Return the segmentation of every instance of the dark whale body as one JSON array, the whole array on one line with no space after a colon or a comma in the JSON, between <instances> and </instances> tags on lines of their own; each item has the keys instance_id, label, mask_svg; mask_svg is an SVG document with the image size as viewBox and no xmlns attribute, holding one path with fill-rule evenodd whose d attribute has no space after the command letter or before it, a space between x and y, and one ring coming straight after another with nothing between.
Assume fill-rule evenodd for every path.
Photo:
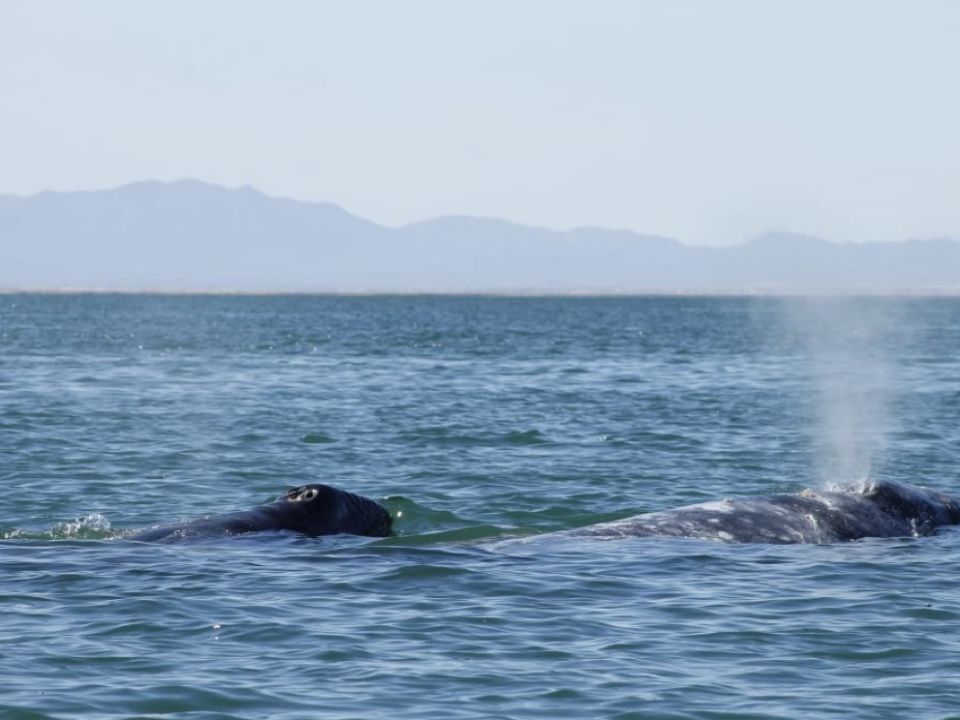
<instances>
[{"instance_id":1,"label":"dark whale body","mask_svg":"<svg viewBox=\"0 0 960 720\"><path fill-rule=\"evenodd\" d=\"M876 482L863 488L829 492L804 491L797 494L782 494L717 501L635 516L622 520L598 524L566 532L570 535L603 537L658 536L697 538L736 543L831 543L871 537L891 537L929 535L939 526L960 524L960 500L928 488L892 482Z\"/></svg>"},{"instance_id":2,"label":"dark whale body","mask_svg":"<svg viewBox=\"0 0 960 720\"><path fill-rule=\"evenodd\" d=\"M310 484L291 489L275 501L248 510L215 515L168 525L150 527L127 536L128 540L155 541L235 535L267 531L291 531L310 536L345 534L379 537L391 535L391 518L385 509L373 500L322 484Z\"/></svg>"}]
</instances>

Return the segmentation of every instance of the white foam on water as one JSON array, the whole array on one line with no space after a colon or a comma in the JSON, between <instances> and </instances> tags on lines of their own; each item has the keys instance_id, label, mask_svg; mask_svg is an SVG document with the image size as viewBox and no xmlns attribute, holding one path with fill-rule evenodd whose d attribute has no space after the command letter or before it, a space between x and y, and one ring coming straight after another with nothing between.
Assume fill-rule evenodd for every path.
<instances>
[{"instance_id":1,"label":"white foam on water","mask_svg":"<svg viewBox=\"0 0 960 720\"><path fill-rule=\"evenodd\" d=\"M99 513L93 513L82 518L60 523L53 528L52 532L56 537L67 538L83 537L91 533L105 533L111 531L111 525L108 519L103 515Z\"/></svg>"}]
</instances>

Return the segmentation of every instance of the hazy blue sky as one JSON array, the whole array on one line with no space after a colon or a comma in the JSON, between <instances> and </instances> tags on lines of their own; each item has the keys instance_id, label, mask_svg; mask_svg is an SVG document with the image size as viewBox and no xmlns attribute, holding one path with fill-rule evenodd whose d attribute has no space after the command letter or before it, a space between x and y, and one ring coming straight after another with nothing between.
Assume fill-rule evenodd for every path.
<instances>
[{"instance_id":1,"label":"hazy blue sky","mask_svg":"<svg viewBox=\"0 0 960 720\"><path fill-rule=\"evenodd\" d=\"M844 241L960 234L960 2L853 0L480 1L204 2L60 2L0 0L0 193L102 188L136 180L192 177L225 185L251 184L271 194L337 202L352 212L389 225L450 213L496 216L558 228L598 224L669 235L694 244L735 243L772 228L808 232Z\"/></svg>"}]
</instances>

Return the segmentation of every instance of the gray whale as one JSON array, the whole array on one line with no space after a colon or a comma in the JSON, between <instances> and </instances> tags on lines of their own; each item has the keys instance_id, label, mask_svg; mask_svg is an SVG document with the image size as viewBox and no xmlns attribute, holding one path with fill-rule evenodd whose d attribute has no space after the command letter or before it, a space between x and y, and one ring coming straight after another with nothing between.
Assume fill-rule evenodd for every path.
<instances>
[{"instance_id":1,"label":"gray whale","mask_svg":"<svg viewBox=\"0 0 960 720\"><path fill-rule=\"evenodd\" d=\"M153 526L128 534L125 539L144 541L166 541L184 538L215 537L269 531L290 531L312 536L347 534L377 537L385 537L391 534L391 517L385 509L373 500L323 484L310 484L291 489L275 501L247 510L209 516L168 525Z\"/></svg>"},{"instance_id":2,"label":"gray whale","mask_svg":"<svg viewBox=\"0 0 960 720\"><path fill-rule=\"evenodd\" d=\"M929 535L938 527L960 523L960 500L932 489L893 482L884 481L872 483L863 488L824 492L808 490L799 493L729 499L686 506L670 510L639 515L621 520L597 524L574 530L564 531L565 535L613 538L631 536L661 536L705 539L736 543L833 543L871 537L891 537Z\"/></svg>"}]
</instances>

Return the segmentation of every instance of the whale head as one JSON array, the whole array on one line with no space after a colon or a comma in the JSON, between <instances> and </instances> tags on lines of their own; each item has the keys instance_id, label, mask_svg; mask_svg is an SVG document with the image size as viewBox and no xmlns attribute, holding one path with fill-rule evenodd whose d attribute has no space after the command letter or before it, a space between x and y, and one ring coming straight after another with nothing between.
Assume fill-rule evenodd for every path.
<instances>
[{"instance_id":1,"label":"whale head","mask_svg":"<svg viewBox=\"0 0 960 720\"><path fill-rule=\"evenodd\" d=\"M392 521L390 515L378 502L325 484L309 484L292 488L279 498L276 503L285 515L293 519L294 530L310 536L349 534L376 537L390 536Z\"/></svg>"},{"instance_id":2,"label":"whale head","mask_svg":"<svg viewBox=\"0 0 960 720\"><path fill-rule=\"evenodd\" d=\"M926 487L907 485L890 481L881 481L870 484L862 495L887 514L910 521L916 529L917 534L928 534L938 526L960 523L960 500L943 493Z\"/></svg>"}]
</instances>

